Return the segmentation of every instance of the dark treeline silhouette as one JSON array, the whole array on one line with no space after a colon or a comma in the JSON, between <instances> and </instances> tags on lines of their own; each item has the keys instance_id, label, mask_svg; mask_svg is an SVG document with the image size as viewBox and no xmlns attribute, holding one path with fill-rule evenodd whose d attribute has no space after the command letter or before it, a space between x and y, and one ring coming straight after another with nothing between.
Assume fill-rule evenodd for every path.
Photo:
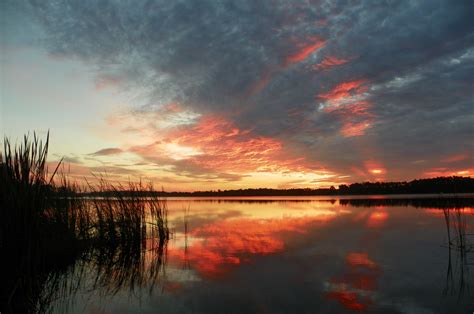
<instances>
[{"instance_id":1,"label":"dark treeline silhouette","mask_svg":"<svg viewBox=\"0 0 474 314\"><path fill-rule=\"evenodd\" d=\"M425 179L419 179L407 182L371 182L355 183L348 185L339 185L338 189L336 187L315 189L307 188L283 189L273 189L267 188L249 189L227 190L196 191L192 192L169 192L161 191L151 194L146 191L140 192L143 197L151 196L155 195L171 197L177 197L236 196L314 196L337 195L349 195L402 194L445 194L468 193L474 193L474 178L468 177L453 176L451 177L441 177ZM108 196L113 192L101 191L83 193L82 196ZM121 191L126 196L129 191Z\"/></svg>"}]
</instances>

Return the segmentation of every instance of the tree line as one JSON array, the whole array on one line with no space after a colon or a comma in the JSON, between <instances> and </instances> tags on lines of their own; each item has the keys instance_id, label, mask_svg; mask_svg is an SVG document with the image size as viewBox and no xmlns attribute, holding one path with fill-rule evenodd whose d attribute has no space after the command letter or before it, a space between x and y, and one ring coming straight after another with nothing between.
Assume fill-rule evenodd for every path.
<instances>
[{"instance_id":1,"label":"tree line","mask_svg":"<svg viewBox=\"0 0 474 314\"><path fill-rule=\"evenodd\" d=\"M319 188L315 189L311 188L275 189L269 188L257 188L226 190L217 190L186 192L171 192L159 191L153 192L153 196L174 197L191 197L214 196L308 196L331 195L359 195L382 194L445 194L468 193L474 193L474 178L468 177L453 176L449 177L441 177L425 179L417 179L412 181L394 182L367 182L339 185L337 188L333 186L329 188ZM99 192L88 192L82 194L85 196L107 196L109 191L101 191ZM143 197L152 196L148 190L140 192ZM122 191L125 197L128 191ZM135 196L138 191L133 191Z\"/></svg>"}]
</instances>

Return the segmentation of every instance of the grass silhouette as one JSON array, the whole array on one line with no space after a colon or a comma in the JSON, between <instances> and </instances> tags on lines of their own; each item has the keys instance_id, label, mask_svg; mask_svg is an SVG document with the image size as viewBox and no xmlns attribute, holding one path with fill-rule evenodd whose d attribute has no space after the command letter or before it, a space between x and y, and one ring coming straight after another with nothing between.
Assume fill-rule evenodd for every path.
<instances>
[{"instance_id":1,"label":"grass silhouette","mask_svg":"<svg viewBox=\"0 0 474 314\"><path fill-rule=\"evenodd\" d=\"M107 192L105 197L88 199L80 196L82 191L78 185L68 179L60 161L50 174L47 165L49 138L49 132L44 141L40 140L35 133L31 139L27 134L19 145L12 146L9 139L5 137L3 149L0 155L0 248L7 263L3 270L5 272L1 295L1 304L7 304L3 312L42 312L55 293L45 294L43 287L54 287L57 274L74 264L79 257L87 259L95 264L98 275L94 285L105 287L120 287L124 285L139 286L157 276L164 260L163 256L170 233L168 226L166 200L156 196L142 198L143 190L155 195L153 186L130 182L126 186L112 184L103 176L96 185L89 184L89 190L97 192ZM151 250L153 265L150 269L145 277L145 253ZM56 291L75 291L69 288ZM154 243L151 249L147 243Z\"/></svg>"}]
</instances>

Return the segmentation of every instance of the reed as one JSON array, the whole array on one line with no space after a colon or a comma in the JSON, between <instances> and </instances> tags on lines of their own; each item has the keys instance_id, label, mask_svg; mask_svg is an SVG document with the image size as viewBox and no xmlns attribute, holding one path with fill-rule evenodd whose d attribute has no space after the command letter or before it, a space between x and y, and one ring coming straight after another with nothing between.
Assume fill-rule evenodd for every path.
<instances>
[{"instance_id":1,"label":"reed","mask_svg":"<svg viewBox=\"0 0 474 314\"><path fill-rule=\"evenodd\" d=\"M156 237L161 241L165 241L169 239L169 232L167 216L167 205L166 200L157 196L143 197L144 192L149 192L150 195L156 195L154 188L151 184L144 185L141 181L137 183L129 182L126 186L112 184L108 181L100 177L99 182L96 186L89 184L89 191L96 192L106 196L93 198L89 201L92 209L89 218L89 228L93 230L92 236L101 242L107 243L112 246L116 245L135 244L142 244L149 237Z\"/></svg>"},{"instance_id":2,"label":"reed","mask_svg":"<svg viewBox=\"0 0 474 314\"><path fill-rule=\"evenodd\" d=\"M4 139L3 153L0 153L1 157L0 170L0 211L1 219L0 246L4 247L14 242L9 239L15 239L15 246L32 247L32 242L36 238L38 231L41 217L47 205L47 196L49 192L49 186L47 178L47 171L46 162L49 143L49 132L44 143L34 133L32 141L27 134L23 140L22 144L13 148L8 138ZM50 179L54 177L55 171Z\"/></svg>"},{"instance_id":3,"label":"reed","mask_svg":"<svg viewBox=\"0 0 474 314\"><path fill-rule=\"evenodd\" d=\"M25 247L30 247L32 242L45 234L65 235L76 241L89 240L98 241L108 245L124 245L128 243L139 243L145 241L148 231L164 241L169 238L166 200L155 196L144 198L144 192L149 192L148 195L157 195L152 185L144 185L141 181L137 183L129 182L128 185L114 184L104 178L98 178L98 184L87 184L91 192L101 193L105 196L88 200L80 196L82 191L77 184L69 180L59 162L53 173L49 177L46 162L49 143L49 132L44 143L34 134L32 140L26 135L22 144L13 148L8 138L4 139L4 152L0 154L1 158L0 169L0 210L1 220L0 245L14 243L17 247L21 238ZM7 239L16 239L8 242Z\"/></svg>"},{"instance_id":4,"label":"reed","mask_svg":"<svg viewBox=\"0 0 474 314\"><path fill-rule=\"evenodd\" d=\"M166 200L157 197L143 198L144 192L154 192L152 185L131 182L126 185L114 184L102 177L95 185L89 184L89 189L95 192L104 193L104 197L89 199L82 196L84 191L75 183L69 180L60 160L50 175L47 165L47 157L49 145L49 132L44 142L34 133L32 138L26 135L20 145L12 146L8 138L4 139L3 150L0 154L0 248L7 261L1 298L2 304L8 304L7 312L20 312L34 308L44 279L33 282L31 278L38 278L56 268L58 264L71 264L80 256L95 254L95 263L104 269L112 269L103 265L120 265L121 272L97 272L106 278L113 274L121 277L115 281L132 283L142 271L147 242L150 238L160 244L154 249L160 252L160 264L163 250L170 236L168 225Z\"/></svg>"}]
</instances>

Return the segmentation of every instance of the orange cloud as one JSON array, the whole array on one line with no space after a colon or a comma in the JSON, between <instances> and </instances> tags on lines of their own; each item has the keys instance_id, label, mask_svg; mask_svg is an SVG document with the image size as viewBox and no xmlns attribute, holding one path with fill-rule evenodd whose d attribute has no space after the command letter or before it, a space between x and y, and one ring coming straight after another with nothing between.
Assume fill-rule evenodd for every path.
<instances>
[{"instance_id":1,"label":"orange cloud","mask_svg":"<svg viewBox=\"0 0 474 314\"><path fill-rule=\"evenodd\" d=\"M362 79L361 80L357 80L345 82L339 84L327 93L319 94L318 97L320 98L329 100L333 106L336 106L340 101L353 95L357 95L367 90L367 87L363 86L367 81Z\"/></svg>"},{"instance_id":2,"label":"orange cloud","mask_svg":"<svg viewBox=\"0 0 474 314\"><path fill-rule=\"evenodd\" d=\"M351 137L360 136L365 134L365 130L369 128L370 124L366 122L359 122L355 123L351 122L345 122L342 127L341 130L341 134L345 137Z\"/></svg>"},{"instance_id":3,"label":"orange cloud","mask_svg":"<svg viewBox=\"0 0 474 314\"><path fill-rule=\"evenodd\" d=\"M443 162L447 163L451 163L465 160L469 158L468 154L460 153L462 154L457 154L451 155L441 160Z\"/></svg>"},{"instance_id":4,"label":"orange cloud","mask_svg":"<svg viewBox=\"0 0 474 314\"><path fill-rule=\"evenodd\" d=\"M299 45L300 47L298 51L297 51L293 54L287 57L284 64L284 67L288 66L292 64L301 62L308 58L312 53L321 48L324 47L326 42L322 40L318 39L313 39L313 43L305 43L301 45Z\"/></svg>"},{"instance_id":5,"label":"orange cloud","mask_svg":"<svg viewBox=\"0 0 474 314\"><path fill-rule=\"evenodd\" d=\"M342 65L350 61L348 60L350 59L340 59L336 57L332 56L326 56L320 63L313 66L314 69L321 70L325 70L331 68L335 66Z\"/></svg>"},{"instance_id":6,"label":"orange cloud","mask_svg":"<svg viewBox=\"0 0 474 314\"><path fill-rule=\"evenodd\" d=\"M426 177L431 177L450 176L474 176L474 168L460 169L450 169L443 167L437 167L427 170L422 174Z\"/></svg>"},{"instance_id":7,"label":"orange cloud","mask_svg":"<svg viewBox=\"0 0 474 314\"><path fill-rule=\"evenodd\" d=\"M301 172L310 171L313 165L305 161L304 158L295 158L288 155L284 150L282 142L277 139L268 137L260 136L255 137L251 134L251 130L243 130L238 128L230 121L222 117L214 115L201 117L195 126L180 128L169 133L163 142L172 143L185 147L191 147L196 151L202 152L201 154L190 157L187 161L193 165L208 169L219 171L233 171L246 172L255 171L259 172L266 171L278 172L293 171Z\"/></svg>"},{"instance_id":8,"label":"orange cloud","mask_svg":"<svg viewBox=\"0 0 474 314\"><path fill-rule=\"evenodd\" d=\"M326 93L319 94L317 97L326 101L322 104L322 110L328 113L337 115L342 124L340 132L345 137L351 137L364 135L366 130L371 127L375 116L370 111L372 104L365 98L368 97L364 94L368 89L366 80L361 79L341 83Z\"/></svg>"}]
</instances>

